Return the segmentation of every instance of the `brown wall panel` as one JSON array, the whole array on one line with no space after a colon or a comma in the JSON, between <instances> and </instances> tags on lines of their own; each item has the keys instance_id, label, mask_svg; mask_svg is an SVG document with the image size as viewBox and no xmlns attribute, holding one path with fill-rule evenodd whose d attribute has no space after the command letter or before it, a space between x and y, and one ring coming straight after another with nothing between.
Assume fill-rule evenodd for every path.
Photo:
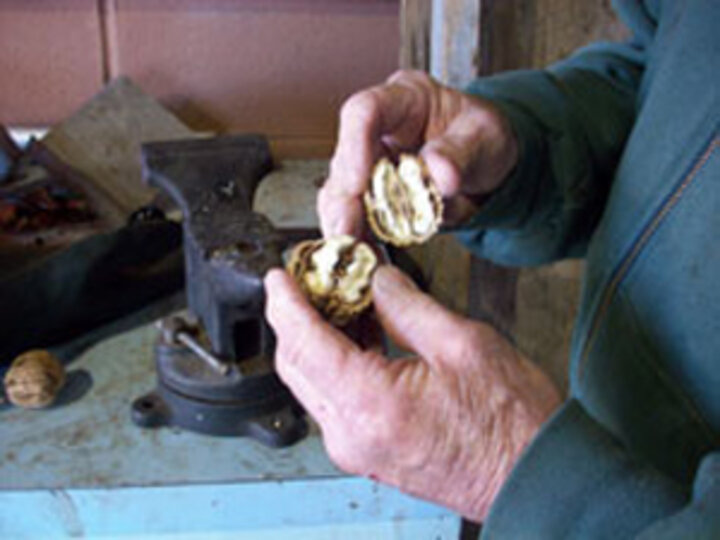
<instances>
[{"instance_id":1,"label":"brown wall panel","mask_svg":"<svg viewBox=\"0 0 720 540\"><path fill-rule=\"evenodd\" d=\"M0 123L32 126L48 125L66 116L97 91L102 86L102 69L99 25L95 0L0 0Z\"/></svg>"},{"instance_id":2,"label":"brown wall panel","mask_svg":"<svg viewBox=\"0 0 720 540\"><path fill-rule=\"evenodd\" d=\"M335 134L338 108L346 97L358 89L379 82L396 69L399 45L399 0L0 0L0 122L13 125L51 125L65 118L100 88L104 80L120 75L128 75L197 130L256 131L268 134L283 155L308 156L329 154Z\"/></svg>"},{"instance_id":3,"label":"brown wall panel","mask_svg":"<svg viewBox=\"0 0 720 540\"><path fill-rule=\"evenodd\" d=\"M174 110L195 128L258 131L287 142L295 137L311 139L321 146L334 137L338 108L345 97L359 88L379 82L396 68L399 43L398 3L385 0L349 1L297 0L233 1L211 0L120 0L115 3L109 34L111 54L110 67L112 73L128 75Z\"/></svg>"}]
</instances>

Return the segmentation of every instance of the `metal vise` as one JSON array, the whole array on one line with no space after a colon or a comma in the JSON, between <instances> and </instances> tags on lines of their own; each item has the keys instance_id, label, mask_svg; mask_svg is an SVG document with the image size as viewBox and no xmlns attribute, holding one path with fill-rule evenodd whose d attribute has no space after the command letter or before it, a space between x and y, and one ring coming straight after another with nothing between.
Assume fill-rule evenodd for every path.
<instances>
[{"instance_id":1,"label":"metal vise","mask_svg":"<svg viewBox=\"0 0 720 540\"><path fill-rule=\"evenodd\" d=\"M279 380L273 369L274 336L263 316L264 300L263 276L272 266L282 266L282 252L288 241L265 217L252 211L253 196L260 181L273 167L267 140L259 136L245 135L144 144L142 151L144 175L149 183L164 190L182 210L187 300L190 313L198 322L171 317L160 322L161 331L156 348L157 390L133 402L133 420L141 426L175 425L189 430L218 435L251 436L270 446L285 446L305 435L306 423L292 396Z\"/></svg>"}]
</instances>

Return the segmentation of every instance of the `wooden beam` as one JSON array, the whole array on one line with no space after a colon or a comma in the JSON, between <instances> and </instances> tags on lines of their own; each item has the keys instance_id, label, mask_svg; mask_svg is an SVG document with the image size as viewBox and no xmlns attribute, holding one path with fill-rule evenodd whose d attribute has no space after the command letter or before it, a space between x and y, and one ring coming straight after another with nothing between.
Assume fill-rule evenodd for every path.
<instances>
[{"instance_id":1,"label":"wooden beam","mask_svg":"<svg viewBox=\"0 0 720 540\"><path fill-rule=\"evenodd\" d=\"M431 17L431 0L402 0L400 16L400 51L399 64L402 69L417 69L428 71L430 64L430 39Z\"/></svg>"},{"instance_id":2,"label":"wooden beam","mask_svg":"<svg viewBox=\"0 0 720 540\"><path fill-rule=\"evenodd\" d=\"M432 22L430 68L432 75L443 83L456 87L463 87L480 74L480 61L481 19L483 0L427 0L432 2L432 11L431 18Z\"/></svg>"}]
</instances>

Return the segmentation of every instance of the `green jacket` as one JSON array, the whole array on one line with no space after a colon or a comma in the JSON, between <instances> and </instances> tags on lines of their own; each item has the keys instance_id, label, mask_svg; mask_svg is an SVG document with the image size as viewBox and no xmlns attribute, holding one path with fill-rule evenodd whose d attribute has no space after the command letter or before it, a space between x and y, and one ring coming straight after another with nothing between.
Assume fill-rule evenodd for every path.
<instances>
[{"instance_id":1,"label":"green jacket","mask_svg":"<svg viewBox=\"0 0 720 540\"><path fill-rule=\"evenodd\" d=\"M510 118L521 145L521 159L516 171L458 236L479 256L508 264L536 264L571 256L586 256L587 268L571 354L571 397L528 447L497 499L483 530L485 538L628 538L720 538L720 100L720 0L618 0L616 8L635 35L628 44L596 44L545 70L513 72L475 81L468 91L495 101Z\"/></svg>"}]
</instances>

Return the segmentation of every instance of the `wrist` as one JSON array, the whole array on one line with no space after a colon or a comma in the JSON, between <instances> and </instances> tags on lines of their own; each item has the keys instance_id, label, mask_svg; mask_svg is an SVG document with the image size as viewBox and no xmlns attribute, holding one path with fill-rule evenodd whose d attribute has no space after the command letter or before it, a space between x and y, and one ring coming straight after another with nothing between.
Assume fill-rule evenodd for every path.
<instances>
[{"instance_id":1,"label":"wrist","mask_svg":"<svg viewBox=\"0 0 720 540\"><path fill-rule=\"evenodd\" d=\"M498 335L499 341L483 355L487 361L480 370L487 381L486 393L487 413L485 420L486 428L483 448L476 452L473 470L479 473L470 475L474 482L469 491L469 508L462 513L468 518L479 521L485 519L492 505L515 466L548 419L561 404L561 398L554 384L546 374Z\"/></svg>"}]
</instances>

